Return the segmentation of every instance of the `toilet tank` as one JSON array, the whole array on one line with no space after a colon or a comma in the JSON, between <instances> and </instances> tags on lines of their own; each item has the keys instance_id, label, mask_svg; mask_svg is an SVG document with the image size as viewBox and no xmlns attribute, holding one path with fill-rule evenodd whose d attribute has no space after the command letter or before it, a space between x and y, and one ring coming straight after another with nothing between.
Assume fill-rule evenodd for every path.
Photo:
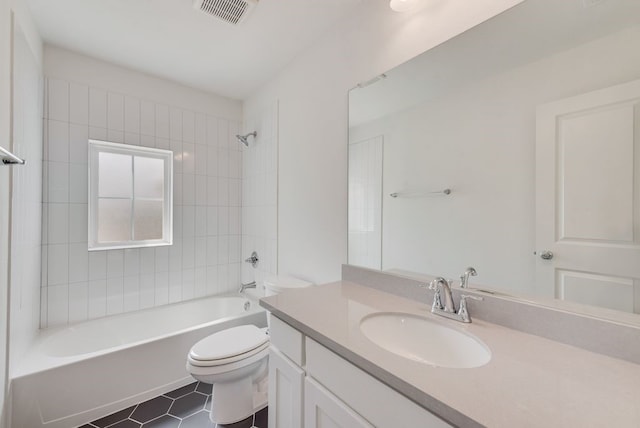
<instances>
[{"instance_id":1,"label":"toilet tank","mask_svg":"<svg viewBox=\"0 0 640 428\"><path fill-rule=\"evenodd\" d=\"M264 279L265 297L271 296L292 289L306 288L313 285L312 283L295 277L283 275L274 275L272 276L268 276Z\"/></svg>"}]
</instances>

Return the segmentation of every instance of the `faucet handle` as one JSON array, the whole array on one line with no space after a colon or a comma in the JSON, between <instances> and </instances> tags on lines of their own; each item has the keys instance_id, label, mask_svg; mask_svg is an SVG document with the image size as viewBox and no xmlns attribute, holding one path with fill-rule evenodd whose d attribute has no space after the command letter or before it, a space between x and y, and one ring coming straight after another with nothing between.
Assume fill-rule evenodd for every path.
<instances>
[{"instance_id":1,"label":"faucet handle","mask_svg":"<svg viewBox=\"0 0 640 428\"><path fill-rule=\"evenodd\" d=\"M458 313L459 320L466 323L470 323L471 319L468 312L466 300L469 299L480 301L484 300L482 297L470 295L462 294L460 298L459 308Z\"/></svg>"}]
</instances>

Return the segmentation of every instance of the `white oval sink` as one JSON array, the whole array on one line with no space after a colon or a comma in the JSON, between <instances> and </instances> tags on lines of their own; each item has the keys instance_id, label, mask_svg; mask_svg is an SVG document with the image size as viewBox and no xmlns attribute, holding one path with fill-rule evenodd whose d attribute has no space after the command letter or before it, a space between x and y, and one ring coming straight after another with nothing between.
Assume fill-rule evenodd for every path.
<instances>
[{"instance_id":1,"label":"white oval sink","mask_svg":"<svg viewBox=\"0 0 640 428\"><path fill-rule=\"evenodd\" d=\"M470 368L482 366L490 361L491 353L487 346L478 339L456 329L448 327L425 318L413 315L400 313L377 313L365 317L361 320L360 329L366 337L381 348L408 359L435 366L453 368Z\"/></svg>"}]
</instances>

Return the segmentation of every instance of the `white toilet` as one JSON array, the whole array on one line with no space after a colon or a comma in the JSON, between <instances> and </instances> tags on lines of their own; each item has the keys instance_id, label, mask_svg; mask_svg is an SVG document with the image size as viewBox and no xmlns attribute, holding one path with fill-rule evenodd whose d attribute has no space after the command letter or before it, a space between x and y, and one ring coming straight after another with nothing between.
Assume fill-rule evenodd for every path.
<instances>
[{"instance_id":1,"label":"white toilet","mask_svg":"<svg viewBox=\"0 0 640 428\"><path fill-rule=\"evenodd\" d=\"M188 355L186 367L190 374L199 381L213 385L212 405L210 418L213 423L230 424L243 420L267 406L268 402L267 391L269 339L266 328L259 328L253 325L243 325L224 330L211 335L197 342L191 349ZM270 276L263 281L266 296L277 294L289 289L308 287L311 283L293 277L277 276Z\"/></svg>"}]
</instances>

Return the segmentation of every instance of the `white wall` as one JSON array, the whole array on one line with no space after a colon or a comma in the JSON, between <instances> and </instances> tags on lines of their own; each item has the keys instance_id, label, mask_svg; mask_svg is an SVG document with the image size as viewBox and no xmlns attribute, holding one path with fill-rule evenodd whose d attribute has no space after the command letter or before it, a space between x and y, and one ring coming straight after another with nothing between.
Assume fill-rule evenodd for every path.
<instances>
[{"instance_id":1,"label":"white wall","mask_svg":"<svg viewBox=\"0 0 640 428\"><path fill-rule=\"evenodd\" d=\"M278 99L279 103L279 151L278 256L279 272L292 274L320 283L339 279L341 266L347 259L347 141L348 121L347 92L357 84L377 75L512 6L521 0L485 0L479 1L452 0L434 2L428 7L416 13L398 14L391 11L386 1L365 2L347 19L335 26L317 43L296 59L258 93L245 101L246 118Z\"/></svg>"},{"instance_id":2,"label":"white wall","mask_svg":"<svg viewBox=\"0 0 640 428\"><path fill-rule=\"evenodd\" d=\"M634 27L511 70L507 70L457 88L426 103L352 129L351 138L355 141L383 134L385 139L383 231L383 269L397 268L434 275L457 278L468 265L473 265L481 275L475 282L530 295L535 293L535 139L536 107L544 103L640 78L640 56L630 49L640 37L640 27ZM439 190L452 186L453 192L449 197L389 198L388 193L406 189Z\"/></svg>"},{"instance_id":3,"label":"white wall","mask_svg":"<svg viewBox=\"0 0 640 428\"><path fill-rule=\"evenodd\" d=\"M241 102L209 94L57 48L46 46L44 68L47 79L46 137L44 156L46 163L43 202L43 274L41 326L47 327L156 306L234 290L239 286L240 276L242 151L234 136L238 133L241 114ZM174 244L168 247L87 252L87 138L174 150Z\"/></svg>"}]
</instances>

